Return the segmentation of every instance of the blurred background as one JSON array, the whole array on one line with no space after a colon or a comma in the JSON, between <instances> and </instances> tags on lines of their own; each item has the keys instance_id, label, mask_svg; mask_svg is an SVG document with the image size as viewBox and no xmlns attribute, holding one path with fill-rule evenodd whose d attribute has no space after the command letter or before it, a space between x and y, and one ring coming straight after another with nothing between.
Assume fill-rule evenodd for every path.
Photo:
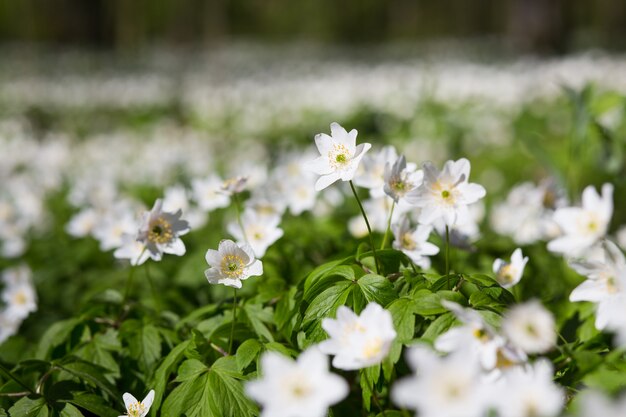
<instances>
[{"instance_id":1,"label":"blurred background","mask_svg":"<svg viewBox=\"0 0 626 417\"><path fill-rule=\"evenodd\" d=\"M86 45L99 48L120 50L156 43L192 45L221 42L240 38L270 41L306 40L327 43L375 43L395 41L421 41L436 38L464 38L497 37L518 52L563 53L581 48L596 47L619 49L626 47L626 3L622 0L408 0L308 0L292 1L270 0L50 0L0 1L0 40L14 42L42 42L56 44Z\"/></svg>"}]
</instances>

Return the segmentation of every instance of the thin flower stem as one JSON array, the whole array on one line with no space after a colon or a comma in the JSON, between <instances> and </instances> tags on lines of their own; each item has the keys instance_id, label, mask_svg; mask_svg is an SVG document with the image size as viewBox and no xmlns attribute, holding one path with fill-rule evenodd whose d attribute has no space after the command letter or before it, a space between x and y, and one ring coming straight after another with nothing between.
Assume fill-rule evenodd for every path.
<instances>
[{"instance_id":1,"label":"thin flower stem","mask_svg":"<svg viewBox=\"0 0 626 417\"><path fill-rule=\"evenodd\" d=\"M370 241L370 243L375 261L377 272L381 272L377 255L376 250L373 239L372 231L366 214L359 197L353 184L352 180L349 181L350 186L358 204L367 227Z\"/></svg>"},{"instance_id":2,"label":"thin flower stem","mask_svg":"<svg viewBox=\"0 0 626 417\"><path fill-rule=\"evenodd\" d=\"M375 384L374 381L371 381L371 386L372 398L375 404L380 411L383 417L386 417L386 413L379 401L377 393L375 388Z\"/></svg>"},{"instance_id":3,"label":"thin flower stem","mask_svg":"<svg viewBox=\"0 0 626 417\"><path fill-rule=\"evenodd\" d=\"M234 331L236 322L237 314L237 291L235 287L233 290L233 318L232 320L230 336L228 354L232 354L233 343L234 337Z\"/></svg>"},{"instance_id":4,"label":"thin flower stem","mask_svg":"<svg viewBox=\"0 0 626 417\"><path fill-rule=\"evenodd\" d=\"M132 258L131 261L131 266L127 280L126 285L124 296L122 304L125 304L128 299L130 295L132 284L133 277L136 269L137 269L137 265L133 265L132 262ZM137 259L138 262L141 259L147 248L145 246Z\"/></svg>"},{"instance_id":5,"label":"thin flower stem","mask_svg":"<svg viewBox=\"0 0 626 417\"><path fill-rule=\"evenodd\" d=\"M232 196L236 212L236 216L237 222L242 232L242 234L246 243L248 243L248 239L246 233L241 216L241 209L239 200L238 195L237 193L233 193L233 196Z\"/></svg>"},{"instance_id":6,"label":"thin flower stem","mask_svg":"<svg viewBox=\"0 0 626 417\"><path fill-rule=\"evenodd\" d=\"M150 286L152 293L157 313L161 314L160 313L162 309L161 308L160 298L157 293L150 271L149 265L148 261L145 265L146 276Z\"/></svg>"},{"instance_id":7,"label":"thin flower stem","mask_svg":"<svg viewBox=\"0 0 626 417\"><path fill-rule=\"evenodd\" d=\"M447 277L447 285L449 290L450 288L450 281L449 274L450 270L449 265L449 252L450 242L449 231L449 227L450 226L446 225L446 240L445 261L445 273Z\"/></svg>"},{"instance_id":8,"label":"thin flower stem","mask_svg":"<svg viewBox=\"0 0 626 417\"><path fill-rule=\"evenodd\" d=\"M30 393L34 393L32 389L18 378L9 370L3 365L0 362L0 371L6 375L6 376L14 381L19 385Z\"/></svg>"},{"instance_id":9,"label":"thin flower stem","mask_svg":"<svg viewBox=\"0 0 626 417\"><path fill-rule=\"evenodd\" d=\"M27 396L31 394L32 393L28 391L25 391L21 392L16 392L0 393L0 396L9 397L18 397Z\"/></svg>"},{"instance_id":10,"label":"thin flower stem","mask_svg":"<svg viewBox=\"0 0 626 417\"><path fill-rule=\"evenodd\" d=\"M380 249L382 250L386 247L391 227L391 223L394 211L395 205L395 201L393 201L390 211L387 223L387 226Z\"/></svg>"}]
</instances>

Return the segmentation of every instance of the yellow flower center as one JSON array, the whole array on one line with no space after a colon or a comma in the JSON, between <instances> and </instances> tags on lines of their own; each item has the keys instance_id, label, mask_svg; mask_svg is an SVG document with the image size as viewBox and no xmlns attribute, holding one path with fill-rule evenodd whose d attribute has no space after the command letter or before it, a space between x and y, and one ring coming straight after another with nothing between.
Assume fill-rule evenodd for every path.
<instances>
[{"instance_id":1,"label":"yellow flower center","mask_svg":"<svg viewBox=\"0 0 626 417\"><path fill-rule=\"evenodd\" d=\"M221 265L221 272L225 275L229 277L240 277L243 271L244 261L240 256L236 255L227 255L222 258Z\"/></svg>"},{"instance_id":2,"label":"yellow flower center","mask_svg":"<svg viewBox=\"0 0 626 417\"><path fill-rule=\"evenodd\" d=\"M19 291L13 296L13 300L14 304L22 305L26 304L27 300L26 293L25 295L24 291Z\"/></svg>"},{"instance_id":3,"label":"yellow flower center","mask_svg":"<svg viewBox=\"0 0 626 417\"><path fill-rule=\"evenodd\" d=\"M409 233L405 233L404 235L403 233L401 240L403 248L407 249L408 250L414 250L416 247L416 243L411 234Z\"/></svg>"},{"instance_id":4,"label":"yellow flower center","mask_svg":"<svg viewBox=\"0 0 626 417\"><path fill-rule=\"evenodd\" d=\"M450 192L447 190L443 190L441 194L441 195L444 199L448 199L450 196Z\"/></svg>"},{"instance_id":5,"label":"yellow flower center","mask_svg":"<svg viewBox=\"0 0 626 417\"><path fill-rule=\"evenodd\" d=\"M363 357L366 359L371 359L379 356L382 351L383 346L383 342L380 338L376 337L368 341L365 345L363 351Z\"/></svg>"},{"instance_id":6,"label":"yellow flower center","mask_svg":"<svg viewBox=\"0 0 626 417\"><path fill-rule=\"evenodd\" d=\"M139 402L138 402L131 404L128 408L128 413L129 417L139 417L145 410L145 405Z\"/></svg>"},{"instance_id":7,"label":"yellow flower center","mask_svg":"<svg viewBox=\"0 0 626 417\"><path fill-rule=\"evenodd\" d=\"M350 157L349 156L349 152L346 146L342 144L334 144L332 149L329 153L329 162L332 168L338 169L342 167L349 162Z\"/></svg>"},{"instance_id":8,"label":"yellow flower center","mask_svg":"<svg viewBox=\"0 0 626 417\"><path fill-rule=\"evenodd\" d=\"M498 274L498 279L501 283L508 284L513 282L515 269L513 268L511 264L506 264L499 269Z\"/></svg>"},{"instance_id":9,"label":"yellow flower center","mask_svg":"<svg viewBox=\"0 0 626 417\"><path fill-rule=\"evenodd\" d=\"M474 337L484 343L489 341L490 339L489 334L482 328L476 328L478 329L474 329L472 333Z\"/></svg>"},{"instance_id":10,"label":"yellow flower center","mask_svg":"<svg viewBox=\"0 0 626 417\"><path fill-rule=\"evenodd\" d=\"M170 242L174 236L172 229L171 224L161 217L159 217L150 223L150 229L148 233L148 240L155 243L162 244Z\"/></svg>"},{"instance_id":11,"label":"yellow flower center","mask_svg":"<svg viewBox=\"0 0 626 417\"><path fill-rule=\"evenodd\" d=\"M511 367L515 365L516 363L503 354L502 350L498 348L497 353L496 367L500 369L506 369Z\"/></svg>"}]
</instances>

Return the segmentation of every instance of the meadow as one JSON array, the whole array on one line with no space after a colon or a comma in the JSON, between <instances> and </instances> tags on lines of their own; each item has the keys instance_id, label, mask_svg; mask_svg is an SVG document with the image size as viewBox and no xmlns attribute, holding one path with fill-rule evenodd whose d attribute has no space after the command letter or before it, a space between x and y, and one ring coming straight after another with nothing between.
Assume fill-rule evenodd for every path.
<instances>
[{"instance_id":1,"label":"meadow","mask_svg":"<svg viewBox=\"0 0 626 417\"><path fill-rule=\"evenodd\" d=\"M493 61L458 51L446 55L380 49L367 57L341 50L315 51L244 45L212 52L152 50L134 58L89 52L4 50L0 70L0 396L0 416L231 416L536 417L618 415L626 413L626 293L626 58L597 52L557 58L505 58Z\"/></svg>"}]
</instances>

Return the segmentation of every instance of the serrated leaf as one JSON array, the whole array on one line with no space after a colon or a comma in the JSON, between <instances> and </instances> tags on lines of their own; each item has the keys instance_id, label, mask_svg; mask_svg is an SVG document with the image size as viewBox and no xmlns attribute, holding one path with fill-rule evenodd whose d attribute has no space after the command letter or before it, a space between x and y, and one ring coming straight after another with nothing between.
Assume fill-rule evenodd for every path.
<instances>
[{"instance_id":1,"label":"serrated leaf","mask_svg":"<svg viewBox=\"0 0 626 417\"><path fill-rule=\"evenodd\" d=\"M203 373L207 371L207 366L199 360L195 359L188 359L182 363L178 369L178 375L174 382L183 382L191 380L196 378Z\"/></svg>"},{"instance_id":2,"label":"serrated leaf","mask_svg":"<svg viewBox=\"0 0 626 417\"><path fill-rule=\"evenodd\" d=\"M57 322L51 325L42 336L35 356L39 359L47 359L51 349L61 344L66 341L76 326L81 323L81 319L77 318L69 319Z\"/></svg>"},{"instance_id":3,"label":"serrated leaf","mask_svg":"<svg viewBox=\"0 0 626 417\"><path fill-rule=\"evenodd\" d=\"M211 408L215 416L236 417L253 417L258 414L258 410L255 404L245 396L241 380L243 377L237 369L235 360L231 357L224 357L218 359L211 367L211 371L209 374L209 383L210 389L213 394L210 397Z\"/></svg>"},{"instance_id":4,"label":"serrated leaf","mask_svg":"<svg viewBox=\"0 0 626 417\"><path fill-rule=\"evenodd\" d=\"M155 392L155 396L152 407L150 412L153 417L155 417L160 407L163 396L169 377L177 363L182 359L187 348L191 342L189 341L184 341L172 349L159 366L153 376L150 386L154 387Z\"/></svg>"},{"instance_id":5,"label":"serrated leaf","mask_svg":"<svg viewBox=\"0 0 626 417\"><path fill-rule=\"evenodd\" d=\"M306 310L303 322L303 327L307 335L307 343L312 343L320 341L326 338L326 334L321 327L321 319L328 317L334 317L336 311L339 306L345 304L348 296L354 283L347 281L342 281L337 283L333 286L325 290L314 299Z\"/></svg>"},{"instance_id":6,"label":"serrated leaf","mask_svg":"<svg viewBox=\"0 0 626 417\"><path fill-rule=\"evenodd\" d=\"M10 416L31 417L37 417L41 415L40 413L43 412L47 415L47 408L45 399L41 397L33 399L27 397L23 397L14 404L8 411Z\"/></svg>"},{"instance_id":7,"label":"serrated leaf","mask_svg":"<svg viewBox=\"0 0 626 417\"><path fill-rule=\"evenodd\" d=\"M425 289L423 289L414 293L412 296L414 303L413 307L416 314L423 316L429 316L436 315L444 313L448 311L446 308L441 305L441 297L437 294Z\"/></svg>"},{"instance_id":8,"label":"serrated leaf","mask_svg":"<svg viewBox=\"0 0 626 417\"><path fill-rule=\"evenodd\" d=\"M238 369L242 371L256 359L258 355L263 349L263 345L258 341L254 339L250 339L245 341L241 344L237 350L236 355L236 361Z\"/></svg>"},{"instance_id":9,"label":"serrated leaf","mask_svg":"<svg viewBox=\"0 0 626 417\"><path fill-rule=\"evenodd\" d=\"M354 265L338 265L325 271L325 272L309 285L305 285L303 296L303 300L310 301L316 297L322 292L337 282L341 282L341 280L354 281L357 277Z\"/></svg>"},{"instance_id":10,"label":"serrated leaf","mask_svg":"<svg viewBox=\"0 0 626 417\"><path fill-rule=\"evenodd\" d=\"M384 307L397 298L397 295L393 288L393 286L389 280L382 276L374 274L367 274L358 279L357 283L367 302L375 302Z\"/></svg>"},{"instance_id":11,"label":"serrated leaf","mask_svg":"<svg viewBox=\"0 0 626 417\"><path fill-rule=\"evenodd\" d=\"M89 382L95 385L112 397L119 397L114 386L109 382L105 376L108 370L97 365L81 360L74 360L73 362L65 363L62 365L57 365L63 370L71 374L80 380Z\"/></svg>"},{"instance_id":12,"label":"serrated leaf","mask_svg":"<svg viewBox=\"0 0 626 417\"><path fill-rule=\"evenodd\" d=\"M264 322L270 322L272 319L272 312L271 308L264 308L258 304L244 304L243 310L255 333L269 342L273 342L274 340L271 331L267 327Z\"/></svg>"},{"instance_id":13,"label":"serrated leaf","mask_svg":"<svg viewBox=\"0 0 626 417\"><path fill-rule=\"evenodd\" d=\"M75 393L73 397L69 402L74 405L90 412L100 417L117 417L121 414L111 407L99 396L88 393ZM123 408L123 404L120 397L121 408Z\"/></svg>"}]
</instances>

